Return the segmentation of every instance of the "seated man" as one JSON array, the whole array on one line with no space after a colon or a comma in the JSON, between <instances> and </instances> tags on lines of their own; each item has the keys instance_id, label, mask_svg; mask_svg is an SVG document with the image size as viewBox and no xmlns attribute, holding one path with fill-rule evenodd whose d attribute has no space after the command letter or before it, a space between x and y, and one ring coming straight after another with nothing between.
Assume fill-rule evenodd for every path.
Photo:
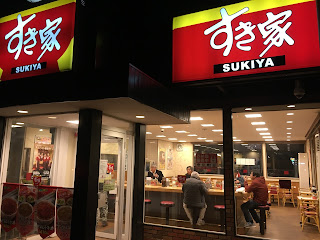
<instances>
[{"instance_id":1,"label":"seated man","mask_svg":"<svg viewBox=\"0 0 320 240\"><path fill-rule=\"evenodd\" d=\"M237 172L236 174L235 172L235 184L239 184L242 186L240 187L245 187L244 184L244 180L243 176L240 175L238 171Z\"/></svg>"},{"instance_id":2,"label":"seated man","mask_svg":"<svg viewBox=\"0 0 320 240\"><path fill-rule=\"evenodd\" d=\"M245 227L250 227L254 225L253 223L253 219L254 219L256 223L260 223L260 219L255 210L258 206L267 204L268 196L268 189L263 176L260 176L260 173L256 172L251 172L250 176L252 181L251 185L249 186L247 182L247 176L244 176L245 181L244 183L246 192L251 193L252 191L253 195L253 199L251 199L245 203L244 202L241 206L246 222Z\"/></svg>"},{"instance_id":3,"label":"seated man","mask_svg":"<svg viewBox=\"0 0 320 240\"><path fill-rule=\"evenodd\" d=\"M192 171L193 173L193 168L191 166L187 166L186 171L187 169L187 173L185 174L186 178L190 178L191 176Z\"/></svg>"},{"instance_id":4,"label":"seated man","mask_svg":"<svg viewBox=\"0 0 320 240\"><path fill-rule=\"evenodd\" d=\"M148 173L148 177L150 177L154 179L158 179L159 183L161 183L163 176L164 178L162 171L158 170L157 171L157 167L156 164L152 164L149 172Z\"/></svg>"},{"instance_id":5,"label":"seated man","mask_svg":"<svg viewBox=\"0 0 320 240\"><path fill-rule=\"evenodd\" d=\"M198 173L194 171L194 172L191 173L191 177L186 180L186 183L184 183L182 189L184 196L183 203L183 207L185 211L187 216L189 219L191 224L193 224L192 209L195 208L199 208L200 210L199 217L196 224L199 225L204 225L205 223L203 219L204 218L207 206L205 200L205 195L208 191L203 182L201 181Z\"/></svg>"}]
</instances>

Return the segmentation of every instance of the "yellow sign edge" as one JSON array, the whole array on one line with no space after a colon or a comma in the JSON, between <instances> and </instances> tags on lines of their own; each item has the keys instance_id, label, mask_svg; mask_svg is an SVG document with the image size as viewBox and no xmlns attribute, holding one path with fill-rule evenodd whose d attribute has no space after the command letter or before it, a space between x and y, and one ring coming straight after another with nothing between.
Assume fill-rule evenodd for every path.
<instances>
[{"instance_id":1,"label":"yellow sign edge","mask_svg":"<svg viewBox=\"0 0 320 240\"><path fill-rule=\"evenodd\" d=\"M286 6L292 5L300 3L315 1L316 0L283 0L285 1L273 0L264 1L258 0L253 0L234 4L215 8L185 15L180 16L173 18L173 30L180 28L194 25L207 22L221 19L220 9L226 6L229 16L239 11L241 7L249 7L249 11L244 14L246 14L266 10Z\"/></svg>"}]
</instances>

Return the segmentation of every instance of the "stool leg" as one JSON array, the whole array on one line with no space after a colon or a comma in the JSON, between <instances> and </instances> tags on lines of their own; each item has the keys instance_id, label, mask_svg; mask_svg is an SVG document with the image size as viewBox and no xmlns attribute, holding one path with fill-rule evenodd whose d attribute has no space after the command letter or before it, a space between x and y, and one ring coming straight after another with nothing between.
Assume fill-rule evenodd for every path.
<instances>
[{"instance_id":1,"label":"stool leg","mask_svg":"<svg viewBox=\"0 0 320 240\"><path fill-rule=\"evenodd\" d=\"M169 225L169 207L166 207L166 224Z\"/></svg>"},{"instance_id":2,"label":"stool leg","mask_svg":"<svg viewBox=\"0 0 320 240\"><path fill-rule=\"evenodd\" d=\"M224 210L220 210L220 217L221 231L224 232L224 227L225 223L224 218Z\"/></svg>"},{"instance_id":3,"label":"stool leg","mask_svg":"<svg viewBox=\"0 0 320 240\"><path fill-rule=\"evenodd\" d=\"M263 236L265 232L266 219L265 210L260 210L260 232Z\"/></svg>"}]
</instances>

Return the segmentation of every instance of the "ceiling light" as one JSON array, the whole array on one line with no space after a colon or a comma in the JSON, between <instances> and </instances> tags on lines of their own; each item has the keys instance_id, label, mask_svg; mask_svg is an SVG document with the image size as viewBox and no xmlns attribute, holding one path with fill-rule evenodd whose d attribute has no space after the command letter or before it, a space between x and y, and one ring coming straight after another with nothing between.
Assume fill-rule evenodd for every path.
<instances>
[{"instance_id":1,"label":"ceiling light","mask_svg":"<svg viewBox=\"0 0 320 240\"><path fill-rule=\"evenodd\" d=\"M291 108L295 108L295 105L289 105L286 107Z\"/></svg>"},{"instance_id":2,"label":"ceiling light","mask_svg":"<svg viewBox=\"0 0 320 240\"><path fill-rule=\"evenodd\" d=\"M213 140L205 140L205 142L213 142Z\"/></svg>"},{"instance_id":3,"label":"ceiling light","mask_svg":"<svg viewBox=\"0 0 320 240\"><path fill-rule=\"evenodd\" d=\"M211 131L216 132L223 132L223 130L221 129L214 129Z\"/></svg>"},{"instance_id":4,"label":"ceiling light","mask_svg":"<svg viewBox=\"0 0 320 240\"><path fill-rule=\"evenodd\" d=\"M201 146L201 144L196 144L193 146Z\"/></svg>"},{"instance_id":5,"label":"ceiling light","mask_svg":"<svg viewBox=\"0 0 320 240\"><path fill-rule=\"evenodd\" d=\"M185 131L176 131L174 132L181 133L188 133Z\"/></svg>"},{"instance_id":6,"label":"ceiling light","mask_svg":"<svg viewBox=\"0 0 320 240\"><path fill-rule=\"evenodd\" d=\"M220 146L223 146L222 142L221 144L217 144Z\"/></svg>"},{"instance_id":7,"label":"ceiling light","mask_svg":"<svg viewBox=\"0 0 320 240\"><path fill-rule=\"evenodd\" d=\"M79 120L68 120L70 121L65 121L72 124L79 124Z\"/></svg>"},{"instance_id":8,"label":"ceiling light","mask_svg":"<svg viewBox=\"0 0 320 240\"><path fill-rule=\"evenodd\" d=\"M203 140L208 139L206 138L201 137L196 139Z\"/></svg>"},{"instance_id":9,"label":"ceiling light","mask_svg":"<svg viewBox=\"0 0 320 240\"><path fill-rule=\"evenodd\" d=\"M268 131L268 128L256 128L256 131Z\"/></svg>"},{"instance_id":10,"label":"ceiling light","mask_svg":"<svg viewBox=\"0 0 320 240\"><path fill-rule=\"evenodd\" d=\"M201 126L206 127L213 127L215 125L211 124L201 124Z\"/></svg>"},{"instance_id":11,"label":"ceiling light","mask_svg":"<svg viewBox=\"0 0 320 240\"><path fill-rule=\"evenodd\" d=\"M287 123L293 123L293 121L287 121Z\"/></svg>"},{"instance_id":12,"label":"ceiling light","mask_svg":"<svg viewBox=\"0 0 320 240\"><path fill-rule=\"evenodd\" d=\"M38 130L42 132L43 130L44 129L40 129Z\"/></svg>"},{"instance_id":13,"label":"ceiling light","mask_svg":"<svg viewBox=\"0 0 320 240\"><path fill-rule=\"evenodd\" d=\"M249 145L247 144L240 144L244 146Z\"/></svg>"},{"instance_id":14,"label":"ceiling light","mask_svg":"<svg viewBox=\"0 0 320 240\"><path fill-rule=\"evenodd\" d=\"M167 136L164 135L158 135L155 137L163 138Z\"/></svg>"},{"instance_id":15,"label":"ceiling light","mask_svg":"<svg viewBox=\"0 0 320 240\"><path fill-rule=\"evenodd\" d=\"M271 138L272 140L272 136L263 136L262 138L266 139L269 138L270 139Z\"/></svg>"},{"instance_id":16,"label":"ceiling light","mask_svg":"<svg viewBox=\"0 0 320 240\"><path fill-rule=\"evenodd\" d=\"M287 141L292 141L289 139L287 139Z\"/></svg>"},{"instance_id":17,"label":"ceiling light","mask_svg":"<svg viewBox=\"0 0 320 240\"><path fill-rule=\"evenodd\" d=\"M277 144L269 144L269 146L275 146Z\"/></svg>"},{"instance_id":18,"label":"ceiling light","mask_svg":"<svg viewBox=\"0 0 320 240\"><path fill-rule=\"evenodd\" d=\"M252 108L245 108L245 111L252 111Z\"/></svg>"},{"instance_id":19,"label":"ceiling light","mask_svg":"<svg viewBox=\"0 0 320 240\"><path fill-rule=\"evenodd\" d=\"M219 134L222 136L223 136L223 134Z\"/></svg>"},{"instance_id":20,"label":"ceiling light","mask_svg":"<svg viewBox=\"0 0 320 240\"><path fill-rule=\"evenodd\" d=\"M251 125L265 125L265 122L251 122Z\"/></svg>"},{"instance_id":21,"label":"ceiling light","mask_svg":"<svg viewBox=\"0 0 320 240\"><path fill-rule=\"evenodd\" d=\"M275 141L272 139L265 139L265 141Z\"/></svg>"},{"instance_id":22,"label":"ceiling light","mask_svg":"<svg viewBox=\"0 0 320 240\"><path fill-rule=\"evenodd\" d=\"M240 139L236 139L232 141L238 142L242 141Z\"/></svg>"},{"instance_id":23,"label":"ceiling light","mask_svg":"<svg viewBox=\"0 0 320 240\"><path fill-rule=\"evenodd\" d=\"M53 116L51 116L47 118L51 119L57 119L57 117Z\"/></svg>"},{"instance_id":24,"label":"ceiling light","mask_svg":"<svg viewBox=\"0 0 320 240\"><path fill-rule=\"evenodd\" d=\"M19 110L16 112L23 114L27 114L29 112L26 110Z\"/></svg>"},{"instance_id":25,"label":"ceiling light","mask_svg":"<svg viewBox=\"0 0 320 240\"><path fill-rule=\"evenodd\" d=\"M146 117L142 115L137 115L136 118L140 119L144 119Z\"/></svg>"},{"instance_id":26,"label":"ceiling light","mask_svg":"<svg viewBox=\"0 0 320 240\"><path fill-rule=\"evenodd\" d=\"M248 118L258 118L263 116L260 114L246 114L245 117Z\"/></svg>"},{"instance_id":27,"label":"ceiling light","mask_svg":"<svg viewBox=\"0 0 320 240\"><path fill-rule=\"evenodd\" d=\"M174 141L178 139L176 138L168 138L168 140Z\"/></svg>"},{"instance_id":28,"label":"ceiling light","mask_svg":"<svg viewBox=\"0 0 320 240\"><path fill-rule=\"evenodd\" d=\"M203 120L203 118L201 117L190 117L191 122L192 121L199 120Z\"/></svg>"},{"instance_id":29,"label":"ceiling light","mask_svg":"<svg viewBox=\"0 0 320 240\"><path fill-rule=\"evenodd\" d=\"M161 126L159 127L165 129L174 128L172 126Z\"/></svg>"},{"instance_id":30,"label":"ceiling light","mask_svg":"<svg viewBox=\"0 0 320 240\"><path fill-rule=\"evenodd\" d=\"M287 133L289 135L292 133Z\"/></svg>"},{"instance_id":31,"label":"ceiling light","mask_svg":"<svg viewBox=\"0 0 320 240\"><path fill-rule=\"evenodd\" d=\"M291 136L287 136L287 138L291 138Z\"/></svg>"},{"instance_id":32,"label":"ceiling light","mask_svg":"<svg viewBox=\"0 0 320 240\"><path fill-rule=\"evenodd\" d=\"M146 132L147 135L151 135L153 133L150 132Z\"/></svg>"},{"instance_id":33,"label":"ceiling light","mask_svg":"<svg viewBox=\"0 0 320 240\"><path fill-rule=\"evenodd\" d=\"M23 126L19 125L13 125L10 127L15 128L21 128Z\"/></svg>"},{"instance_id":34,"label":"ceiling light","mask_svg":"<svg viewBox=\"0 0 320 240\"><path fill-rule=\"evenodd\" d=\"M292 130L292 128L285 128L288 130Z\"/></svg>"},{"instance_id":35,"label":"ceiling light","mask_svg":"<svg viewBox=\"0 0 320 240\"><path fill-rule=\"evenodd\" d=\"M179 142L187 142L184 140L179 140Z\"/></svg>"},{"instance_id":36,"label":"ceiling light","mask_svg":"<svg viewBox=\"0 0 320 240\"><path fill-rule=\"evenodd\" d=\"M272 135L269 133L258 133L261 135Z\"/></svg>"},{"instance_id":37,"label":"ceiling light","mask_svg":"<svg viewBox=\"0 0 320 240\"><path fill-rule=\"evenodd\" d=\"M191 136L189 137L193 136L197 136L197 134L190 134L186 136Z\"/></svg>"},{"instance_id":38,"label":"ceiling light","mask_svg":"<svg viewBox=\"0 0 320 240\"><path fill-rule=\"evenodd\" d=\"M233 137L233 139L236 139L238 137Z\"/></svg>"},{"instance_id":39,"label":"ceiling light","mask_svg":"<svg viewBox=\"0 0 320 240\"><path fill-rule=\"evenodd\" d=\"M17 122L16 124L20 125L24 125L24 123L22 122Z\"/></svg>"},{"instance_id":40,"label":"ceiling light","mask_svg":"<svg viewBox=\"0 0 320 240\"><path fill-rule=\"evenodd\" d=\"M294 113L287 113L288 116L290 116L294 115Z\"/></svg>"}]
</instances>

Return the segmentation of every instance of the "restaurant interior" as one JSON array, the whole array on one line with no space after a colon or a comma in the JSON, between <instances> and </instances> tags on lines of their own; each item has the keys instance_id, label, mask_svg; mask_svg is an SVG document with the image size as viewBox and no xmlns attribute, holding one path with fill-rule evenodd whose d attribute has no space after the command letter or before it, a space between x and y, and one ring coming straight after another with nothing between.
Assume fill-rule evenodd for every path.
<instances>
[{"instance_id":1,"label":"restaurant interior","mask_svg":"<svg viewBox=\"0 0 320 240\"><path fill-rule=\"evenodd\" d=\"M232 120L233 124L234 164L233 168L235 177L248 176L248 184L251 185L250 172L257 171L265 178L265 182L268 188L268 205L266 209L256 209L261 218L265 213L264 229L261 224L256 224L252 227L245 227L245 220L240 206L254 196L246 192L244 187L235 182L235 209L237 234L272 239L319 239L320 235L319 214L320 158L319 135L319 115L320 105L308 104L299 104L264 107L252 107L233 109ZM194 228L206 231L225 231L223 138L223 117L222 110L201 110L191 111L190 124L160 125L147 125L146 150L145 158L146 164L145 207L145 223L159 225L168 225L183 228ZM189 221L183 207L183 196L182 187L185 181L184 176L189 165L200 174L200 178L205 184L208 190L205 199L207 206L203 225L192 225ZM165 183L147 177L152 165L156 165L163 174L165 179Z\"/></svg>"}]
</instances>

